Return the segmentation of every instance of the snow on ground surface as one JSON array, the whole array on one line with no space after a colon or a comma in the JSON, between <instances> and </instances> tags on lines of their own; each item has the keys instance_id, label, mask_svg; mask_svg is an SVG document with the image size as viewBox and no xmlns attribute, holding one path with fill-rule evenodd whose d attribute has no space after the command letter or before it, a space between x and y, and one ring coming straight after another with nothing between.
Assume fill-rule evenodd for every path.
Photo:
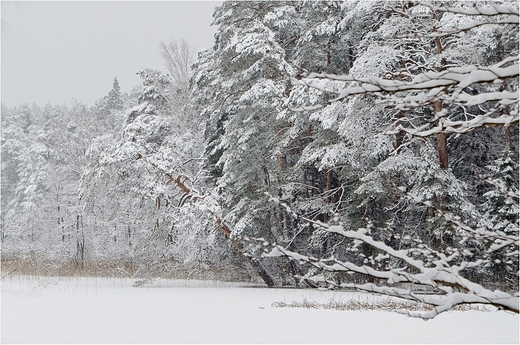
<instances>
[{"instance_id":1,"label":"snow on ground surface","mask_svg":"<svg viewBox=\"0 0 520 345\"><path fill-rule=\"evenodd\" d=\"M391 312L377 311L347 311L272 307L272 302L287 302L307 300L323 303L353 299L364 300L376 300L384 297L348 292L289 289L270 289L247 284L176 280L159 280L148 286L132 287L133 279L99 278L15 277L4 278L1 283L1 343L258 343L499 343L519 343L519 316L500 311L447 312L429 321L411 318Z\"/></svg>"}]
</instances>

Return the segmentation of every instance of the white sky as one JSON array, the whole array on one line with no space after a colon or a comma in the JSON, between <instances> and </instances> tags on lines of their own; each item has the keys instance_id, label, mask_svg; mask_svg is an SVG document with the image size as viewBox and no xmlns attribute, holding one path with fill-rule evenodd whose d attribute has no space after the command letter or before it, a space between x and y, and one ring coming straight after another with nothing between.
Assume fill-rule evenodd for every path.
<instances>
[{"instance_id":1,"label":"white sky","mask_svg":"<svg viewBox=\"0 0 520 345\"><path fill-rule=\"evenodd\" d=\"M212 1L159 1L155 2L119 1L59 1L45 2L1 1L1 99L4 104L11 107L26 103L30 105L34 102L41 106L50 103L54 105L71 104L72 98L91 106L111 90L114 77L118 78L122 91L128 92L141 81L135 72L144 68L166 70L159 53L159 41L168 42L172 36L186 40L198 51L212 46L216 28L211 26L213 10L222 2Z\"/></svg>"}]
</instances>

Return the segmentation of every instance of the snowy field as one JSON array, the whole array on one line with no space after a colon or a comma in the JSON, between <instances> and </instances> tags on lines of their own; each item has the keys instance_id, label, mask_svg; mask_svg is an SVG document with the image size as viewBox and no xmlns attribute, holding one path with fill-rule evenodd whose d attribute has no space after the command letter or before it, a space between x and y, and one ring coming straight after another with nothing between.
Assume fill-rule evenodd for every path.
<instances>
[{"instance_id":1,"label":"snowy field","mask_svg":"<svg viewBox=\"0 0 520 345\"><path fill-rule=\"evenodd\" d=\"M1 290L1 343L260 343L512 343L519 343L519 317L505 312L493 311L449 312L429 321L414 319L391 312L377 311L347 311L272 307L272 303L308 300L323 303L331 301L362 300L374 300L382 297L349 292L285 289L271 289L235 283L159 280L151 286L132 287L134 280L129 279L22 277L15 276L3 279Z\"/></svg>"}]
</instances>

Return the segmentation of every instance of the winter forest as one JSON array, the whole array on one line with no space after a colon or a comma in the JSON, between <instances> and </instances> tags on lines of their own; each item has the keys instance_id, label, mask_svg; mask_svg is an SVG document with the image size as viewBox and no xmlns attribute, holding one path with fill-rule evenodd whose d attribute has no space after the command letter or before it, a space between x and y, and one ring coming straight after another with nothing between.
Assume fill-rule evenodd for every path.
<instances>
[{"instance_id":1,"label":"winter forest","mask_svg":"<svg viewBox=\"0 0 520 345\"><path fill-rule=\"evenodd\" d=\"M11 108L1 105L1 238L2 276L15 271L28 273L134 277L137 286L159 277L260 283L270 287L345 289L370 292L433 305L431 311L408 311L409 315L428 319L462 304L484 304L515 313L519 310L519 147L518 78L519 72L518 3L514 1L281 1L277 2L226 1L214 11L215 45L197 53L182 39L161 42L159 53L164 58L164 70L136 70L143 83L124 93L113 75L113 88L92 106L78 103L71 106L24 104Z\"/></svg>"}]
</instances>

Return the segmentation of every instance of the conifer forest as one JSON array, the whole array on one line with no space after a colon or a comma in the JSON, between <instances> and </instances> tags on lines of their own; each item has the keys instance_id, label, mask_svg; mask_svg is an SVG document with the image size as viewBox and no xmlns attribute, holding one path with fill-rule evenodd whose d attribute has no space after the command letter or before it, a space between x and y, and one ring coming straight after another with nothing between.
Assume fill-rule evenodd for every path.
<instances>
[{"instance_id":1,"label":"conifer forest","mask_svg":"<svg viewBox=\"0 0 520 345\"><path fill-rule=\"evenodd\" d=\"M113 75L113 88L93 105L22 105L1 108L1 235L2 276L13 270L37 273L134 277L138 285L156 277L252 282L271 287L346 289L371 292L434 305L430 311L408 311L409 315L428 319L462 304L485 304L518 314L519 306L519 26L518 1L227 1L215 9L213 25L217 28L213 46L197 53L181 37L159 45L165 70L136 70L143 83L124 93Z\"/></svg>"}]
</instances>

